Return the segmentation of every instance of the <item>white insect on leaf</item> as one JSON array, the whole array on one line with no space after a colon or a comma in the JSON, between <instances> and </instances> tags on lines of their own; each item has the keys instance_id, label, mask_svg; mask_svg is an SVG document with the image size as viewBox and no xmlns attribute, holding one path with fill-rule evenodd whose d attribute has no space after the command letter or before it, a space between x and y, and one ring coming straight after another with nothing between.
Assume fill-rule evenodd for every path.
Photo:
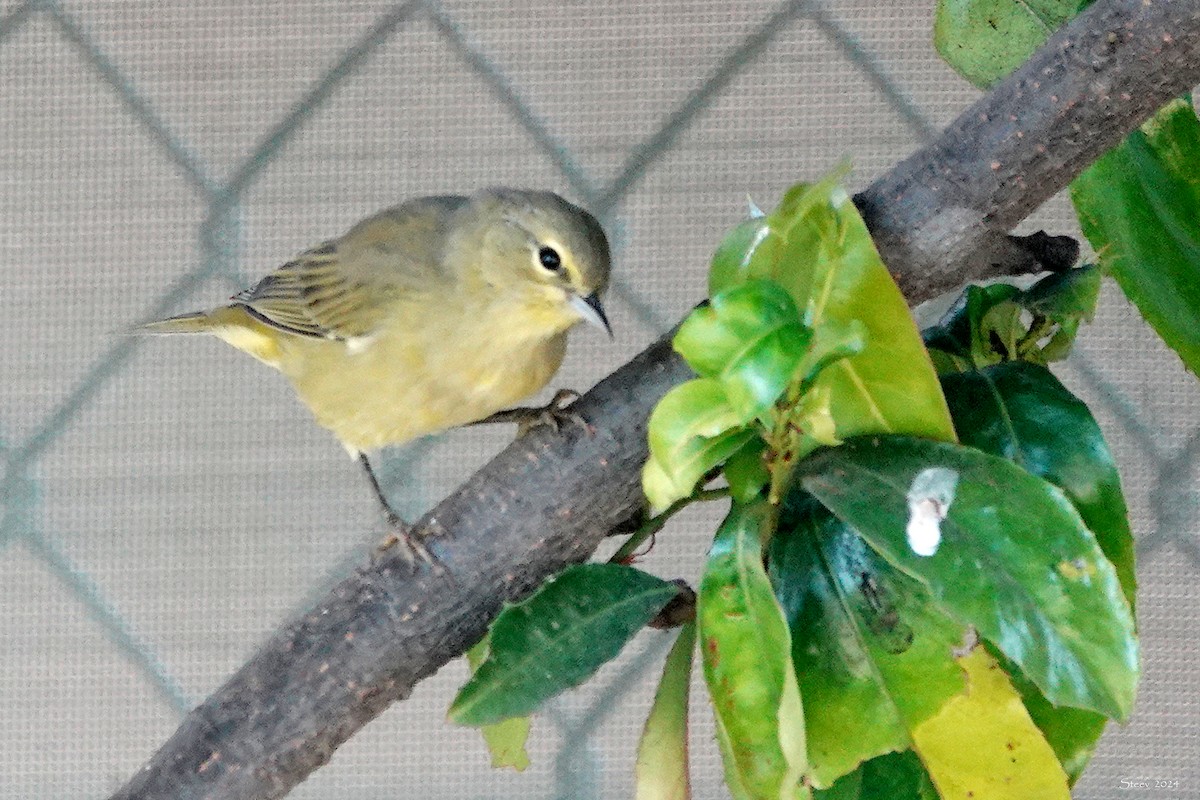
<instances>
[{"instance_id":1,"label":"white insect on leaf","mask_svg":"<svg viewBox=\"0 0 1200 800\"><path fill-rule=\"evenodd\" d=\"M923 470L915 476L907 494L907 498L910 515L906 528L907 541L914 553L920 556L927 557L935 554L942 539L940 524L946 517L955 496L959 475L955 470L943 467L932 467Z\"/></svg>"}]
</instances>

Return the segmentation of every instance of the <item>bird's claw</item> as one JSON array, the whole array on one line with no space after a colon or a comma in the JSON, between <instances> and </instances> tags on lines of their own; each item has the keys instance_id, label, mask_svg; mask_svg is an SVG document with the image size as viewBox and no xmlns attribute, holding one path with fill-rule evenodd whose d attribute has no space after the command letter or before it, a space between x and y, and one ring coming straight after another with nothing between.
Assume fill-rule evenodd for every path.
<instances>
[{"instance_id":1,"label":"bird's claw","mask_svg":"<svg viewBox=\"0 0 1200 800\"><path fill-rule=\"evenodd\" d=\"M473 424L508 423L516 423L518 427L518 438L536 428L547 426L558 432L567 424L580 427L589 435L594 435L596 429L579 413L568 409L570 405L580 398L580 394L574 390L564 389L558 391L545 406L535 407L519 407L498 412Z\"/></svg>"},{"instance_id":2,"label":"bird's claw","mask_svg":"<svg viewBox=\"0 0 1200 800\"><path fill-rule=\"evenodd\" d=\"M581 428L591 436L596 431L579 412L569 410L569 406L580 398L580 394L574 390L563 389L558 391L545 406L531 409L528 417L518 422L518 437L525 435L529 431L539 427L550 427L556 432L560 431L564 425L573 425Z\"/></svg>"},{"instance_id":3,"label":"bird's claw","mask_svg":"<svg viewBox=\"0 0 1200 800\"><path fill-rule=\"evenodd\" d=\"M436 568L440 567L438 560L431 553L411 526L395 514L387 514L385 518L391 531L376 547L374 555L378 559L395 547L412 572L416 572L421 561L428 566Z\"/></svg>"}]
</instances>

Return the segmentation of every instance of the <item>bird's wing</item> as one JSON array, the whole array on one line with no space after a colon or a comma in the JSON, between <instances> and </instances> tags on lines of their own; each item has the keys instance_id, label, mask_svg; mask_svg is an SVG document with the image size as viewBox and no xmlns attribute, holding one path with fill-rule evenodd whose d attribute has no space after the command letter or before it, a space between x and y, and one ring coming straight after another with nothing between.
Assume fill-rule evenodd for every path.
<instances>
[{"instance_id":1,"label":"bird's wing","mask_svg":"<svg viewBox=\"0 0 1200 800\"><path fill-rule=\"evenodd\" d=\"M364 220L339 239L328 241L299 255L262 279L258 284L233 296L230 304L241 307L265 324L296 334L322 338L344 340L368 336L378 330L395 307L396 300L407 293L436 290L445 279L440 267L440 246L448 217L465 200L455 197L436 197L411 201Z\"/></svg>"}]
</instances>

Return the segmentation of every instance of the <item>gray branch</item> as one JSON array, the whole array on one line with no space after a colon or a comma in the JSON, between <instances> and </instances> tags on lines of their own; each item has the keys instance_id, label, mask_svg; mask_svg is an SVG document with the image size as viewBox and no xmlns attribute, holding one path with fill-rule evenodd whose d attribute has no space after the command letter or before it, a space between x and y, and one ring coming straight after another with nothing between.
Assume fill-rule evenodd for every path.
<instances>
[{"instance_id":1,"label":"gray branch","mask_svg":"<svg viewBox=\"0 0 1200 800\"><path fill-rule=\"evenodd\" d=\"M504 600L515 600L567 565L588 558L605 534L636 511L642 502L639 477L646 450L646 419L664 392L689 377L690 371L663 338L595 387L575 406L593 425L596 433L535 431L515 442L417 523L445 572L424 570L414 577L395 556L362 564L306 614L285 624L229 681L186 717L178 730L114 798L278 798L325 762L354 732L480 638ZM1030 249L1004 234L1160 106L1200 82L1200 4L1178 0L1103 0L1052 38L1027 64L966 111L935 142L921 149L856 197L886 261L911 302L923 301L972 280L1041 269Z\"/></svg>"}]
</instances>

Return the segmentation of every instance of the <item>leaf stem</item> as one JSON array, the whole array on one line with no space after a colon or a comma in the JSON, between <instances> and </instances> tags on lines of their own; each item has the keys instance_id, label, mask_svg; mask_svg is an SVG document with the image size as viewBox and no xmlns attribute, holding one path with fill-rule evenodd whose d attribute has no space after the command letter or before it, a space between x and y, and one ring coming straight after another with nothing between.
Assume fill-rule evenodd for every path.
<instances>
[{"instance_id":1,"label":"leaf stem","mask_svg":"<svg viewBox=\"0 0 1200 800\"><path fill-rule=\"evenodd\" d=\"M676 501L661 513L646 520L636 529L609 560L610 563L626 563L642 544L647 539L660 531L673 516L687 506L695 502L706 502L730 497L728 486L711 489L698 489L690 495Z\"/></svg>"},{"instance_id":2,"label":"leaf stem","mask_svg":"<svg viewBox=\"0 0 1200 800\"><path fill-rule=\"evenodd\" d=\"M1031 349L1036 350L1040 349L1038 342L1053 331L1056 325L1056 321L1040 316L1035 316L1027 333L1016 342L1016 353L1011 357L1025 358L1029 353Z\"/></svg>"}]
</instances>

